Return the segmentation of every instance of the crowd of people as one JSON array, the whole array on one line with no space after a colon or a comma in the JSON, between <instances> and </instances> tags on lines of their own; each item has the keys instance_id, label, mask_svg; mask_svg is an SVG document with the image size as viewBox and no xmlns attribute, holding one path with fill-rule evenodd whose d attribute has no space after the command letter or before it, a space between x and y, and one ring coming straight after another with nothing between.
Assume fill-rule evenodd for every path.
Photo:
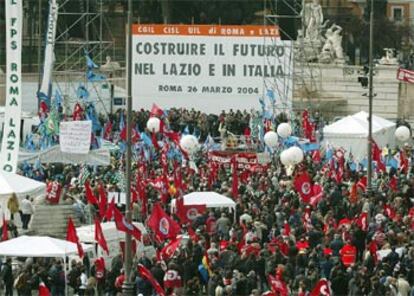
<instances>
[{"instance_id":1,"label":"crowd of people","mask_svg":"<svg viewBox=\"0 0 414 296\"><path fill-rule=\"evenodd\" d=\"M272 157L271 162L259 169L251 167L240 169L232 165L221 165L210 161L208 146L190 156L182 151L178 159L175 153L167 154L174 146L174 137L170 133L187 133L197 135L201 144L210 135L223 141L228 134L241 135L252 141L260 141L260 130L255 134L255 113L246 111L224 112L218 116L205 114L196 110L172 109L160 115L166 128L156 136L156 142L149 149L149 156L137 155L133 162L133 186L137 196L132 203L133 220L147 224L154 204L161 204L164 211L181 225L181 242L171 255L160 256L164 247L174 241L175 237L159 240L149 226L150 234L143 241L157 250L153 256L143 253L134 258L133 276L136 295L154 295L158 293L153 283L134 267L145 266L167 295L296 295L300 296L315 295L383 295L414 296L414 179L411 174L411 146L397 149L389 155L403 154L409 165L375 170L372 190L367 185L363 166L353 167L351 157L341 149L323 148L307 152L303 161L291 171L281 164L278 157ZM14 287L20 295L30 295L40 281L46 284L53 295L64 295L65 281L77 295L116 295L121 292L125 278L121 252L102 271L102 265L87 257L81 262L71 262L67 278L63 277L62 264L59 260L38 260L28 259L22 263L18 273L12 274L9 258L3 265L0 274L7 292ZM47 182L59 182L62 187L60 202L72 203L80 220L88 224L96 217L104 218L98 206L88 202L82 180L86 169L91 188L98 195L98 184L103 183L107 191L121 191L123 179L119 177L126 165L123 153L115 152L108 167L93 167L57 164L32 167L29 174ZM226 208L211 208L202 210L190 220L184 222L171 209L170 204L173 199L179 200L184 194L196 191L214 191L234 199L237 204L235 215ZM121 109L111 117L111 129L106 137L114 142L122 141L119 136L124 115ZM143 132L151 112L142 110L133 115L136 131ZM295 135L306 136L304 123L298 115L291 123ZM318 113L307 116L315 134L323 125L323 120ZM286 120L282 115L269 123L262 121L264 131L276 130L277 124ZM297 186L298 177L309 176L311 190ZM241 152L237 145L227 149L234 154ZM155 184L161 177L164 183L161 188ZM278 150L284 150L282 141Z\"/></svg>"}]
</instances>

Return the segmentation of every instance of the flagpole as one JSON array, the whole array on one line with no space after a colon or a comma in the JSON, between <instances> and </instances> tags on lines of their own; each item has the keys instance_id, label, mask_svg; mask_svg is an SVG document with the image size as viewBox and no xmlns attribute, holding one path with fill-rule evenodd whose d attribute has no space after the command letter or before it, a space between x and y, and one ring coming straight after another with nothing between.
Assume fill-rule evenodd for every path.
<instances>
[{"instance_id":1,"label":"flagpole","mask_svg":"<svg viewBox=\"0 0 414 296\"><path fill-rule=\"evenodd\" d=\"M130 190L131 186L131 154L132 110L132 44L132 0L128 0L127 25L126 31L127 33L127 47L126 45L127 55L126 65L127 73L127 121L126 119L127 129L126 166L126 195L125 204L126 210L125 215L128 222L131 223L131 194ZM131 278L132 262L132 254L131 235L126 231L125 238L124 269L125 275L125 280L122 287L123 295L128 296L133 296L134 290L133 282Z\"/></svg>"},{"instance_id":2,"label":"flagpole","mask_svg":"<svg viewBox=\"0 0 414 296\"><path fill-rule=\"evenodd\" d=\"M369 51L369 92L368 97L369 101L368 124L368 139L367 152L368 156L367 173L367 193L370 194L372 193L372 134L372 120L373 98L373 36L374 14L374 2L375 1L371 0L370 22Z\"/></svg>"}]
</instances>

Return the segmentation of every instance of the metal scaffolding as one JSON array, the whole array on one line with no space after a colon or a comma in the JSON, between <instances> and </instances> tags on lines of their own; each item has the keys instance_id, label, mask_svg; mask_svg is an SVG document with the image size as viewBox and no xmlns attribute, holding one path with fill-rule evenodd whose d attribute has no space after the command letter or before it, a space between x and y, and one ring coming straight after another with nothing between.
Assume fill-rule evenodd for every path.
<instances>
[{"instance_id":1,"label":"metal scaffolding","mask_svg":"<svg viewBox=\"0 0 414 296\"><path fill-rule=\"evenodd\" d=\"M307 41L306 45L303 38L301 38L301 32L304 32L304 24L302 10L305 4L306 0L264 0L264 24L278 26L281 33L287 40L291 40L294 52L294 62L292 71L293 75L293 99L295 102L295 109L300 109L307 108L312 110L318 108L320 103L318 99L317 92L320 88L321 78L321 71L315 58L320 53L317 45ZM286 28L280 24L284 20L289 20L294 24L294 28ZM296 28L301 28L293 34L291 29L296 30ZM265 85L271 83L266 78ZM269 64L276 62L268 60ZM284 13L287 9L289 13ZM281 7L283 6L285 11ZM296 32L298 35L296 38Z\"/></svg>"}]
</instances>

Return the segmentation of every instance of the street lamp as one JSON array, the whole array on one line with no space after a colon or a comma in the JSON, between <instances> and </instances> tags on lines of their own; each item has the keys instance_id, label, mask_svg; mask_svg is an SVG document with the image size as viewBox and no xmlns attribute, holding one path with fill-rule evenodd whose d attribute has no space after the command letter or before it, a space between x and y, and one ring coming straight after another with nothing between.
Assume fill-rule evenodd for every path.
<instances>
[{"instance_id":1,"label":"street lamp","mask_svg":"<svg viewBox=\"0 0 414 296\"><path fill-rule=\"evenodd\" d=\"M125 215L128 222L131 223L131 172L131 147L132 117L132 0L128 0L127 27L127 44L126 48L127 52L127 61L126 65L127 73L127 115L126 119L127 129L126 166L126 189L125 202L126 210ZM134 292L134 286L131 278L132 262L132 252L131 235L126 232L125 237L124 268L125 278L122 288L123 295L128 296L133 296Z\"/></svg>"},{"instance_id":2,"label":"street lamp","mask_svg":"<svg viewBox=\"0 0 414 296\"><path fill-rule=\"evenodd\" d=\"M373 142L372 133L372 120L373 98L373 37L374 15L374 2L375 1L371 0L370 23L369 56L369 92L368 97L369 101L368 134L368 143L367 147L368 151L367 181L367 193L370 194L372 193L372 140Z\"/></svg>"}]
</instances>

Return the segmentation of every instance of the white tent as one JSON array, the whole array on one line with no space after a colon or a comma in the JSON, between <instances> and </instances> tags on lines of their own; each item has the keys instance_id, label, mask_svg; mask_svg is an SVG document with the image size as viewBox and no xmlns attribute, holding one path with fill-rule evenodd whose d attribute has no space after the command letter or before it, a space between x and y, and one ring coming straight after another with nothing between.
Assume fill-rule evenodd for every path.
<instances>
[{"instance_id":1,"label":"white tent","mask_svg":"<svg viewBox=\"0 0 414 296\"><path fill-rule=\"evenodd\" d=\"M77 244L64 240L57 239L45 236L21 236L0 243L0 256L17 257L51 257L56 258L58 257L63 259L65 276L66 279L66 257L73 255L77 255L78 253ZM83 250L86 252L93 250L93 247L88 245L82 244ZM67 285L65 285L66 293L67 296Z\"/></svg>"},{"instance_id":2,"label":"white tent","mask_svg":"<svg viewBox=\"0 0 414 296\"><path fill-rule=\"evenodd\" d=\"M0 206L1 210L4 214L8 213L7 206L7 202L12 193L15 193L21 201L27 195L33 198L45 195L45 190L46 184L17 174L0 171Z\"/></svg>"},{"instance_id":3,"label":"white tent","mask_svg":"<svg viewBox=\"0 0 414 296\"><path fill-rule=\"evenodd\" d=\"M116 227L115 222L111 221L112 222L105 222L101 223L101 227L107 241L112 240L120 239L121 240L125 238L125 234L117 230ZM76 228L78 236L80 241L86 243L96 243L95 236L95 224L86 225ZM147 235L148 233L145 227L142 223L136 222L131 223L141 231L142 235Z\"/></svg>"},{"instance_id":4,"label":"white tent","mask_svg":"<svg viewBox=\"0 0 414 296\"><path fill-rule=\"evenodd\" d=\"M77 244L64 240L57 239L45 236L21 236L16 238L5 241L0 243L0 256L19 257L57 257L64 258L64 257L77 254ZM85 252L86 252L92 249L92 247L83 244L83 248Z\"/></svg>"},{"instance_id":5,"label":"white tent","mask_svg":"<svg viewBox=\"0 0 414 296\"><path fill-rule=\"evenodd\" d=\"M324 127L323 131L324 137L324 144L329 144L335 147L341 147L345 149L347 154L351 152L357 160L361 160L366 156L367 152L368 122L368 113L362 111L353 115L347 116L329 125ZM396 125L395 123L380 117L373 115L372 126L373 137L379 147L383 147L387 145L393 146L395 142L394 134Z\"/></svg>"},{"instance_id":6,"label":"white tent","mask_svg":"<svg viewBox=\"0 0 414 296\"><path fill-rule=\"evenodd\" d=\"M9 198L12 193L16 193L17 196L22 198L29 194L32 197L37 197L45 193L45 183L34 180L17 174L0 171L0 198Z\"/></svg>"},{"instance_id":7,"label":"white tent","mask_svg":"<svg viewBox=\"0 0 414 296\"><path fill-rule=\"evenodd\" d=\"M208 208L227 208L233 211L236 216L236 203L231 199L223 195L219 194L215 192L193 192L183 196L184 201L184 205L204 205ZM176 200L174 199L171 203L171 208L172 212L175 212L175 204Z\"/></svg>"}]
</instances>

